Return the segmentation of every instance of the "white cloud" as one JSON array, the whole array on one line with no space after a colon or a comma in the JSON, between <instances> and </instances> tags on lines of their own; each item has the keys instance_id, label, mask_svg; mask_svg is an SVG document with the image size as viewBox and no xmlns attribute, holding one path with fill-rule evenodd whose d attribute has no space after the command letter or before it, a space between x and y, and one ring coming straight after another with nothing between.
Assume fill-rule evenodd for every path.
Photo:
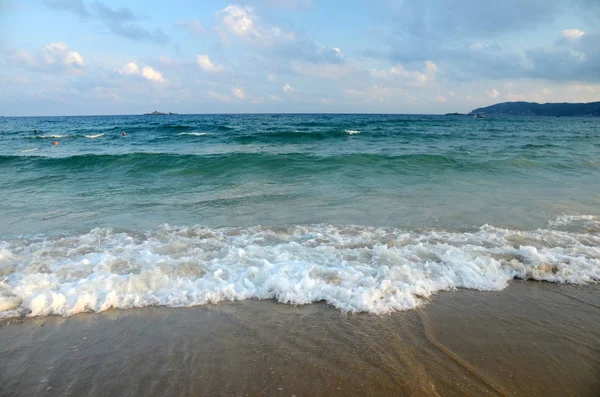
<instances>
[{"instance_id":1,"label":"white cloud","mask_svg":"<svg viewBox=\"0 0 600 397\"><path fill-rule=\"evenodd\" d=\"M277 77L274 75L270 73L267 76L268 81L273 82L277 82Z\"/></svg>"},{"instance_id":2,"label":"white cloud","mask_svg":"<svg viewBox=\"0 0 600 397\"><path fill-rule=\"evenodd\" d=\"M471 45L471 49L476 51L480 50L485 46L482 43L478 42L475 43Z\"/></svg>"},{"instance_id":3,"label":"white cloud","mask_svg":"<svg viewBox=\"0 0 600 397\"><path fill-rule=\"evenodd\" d=\"M147 66L142 69L142 76L148 80L156 82L163 83L165 80L162 74L156 70L151 67Z\"/></svg>"},{"instance_id":4,"label":"white cloud","mask_svg":"<svg viewBox=\"0 0 600 397\"><path fill-rule=\"evenodd\" d=\"M436 98L436 102L441 103L446 103L448 101L446 97L439 95Z\"/></svg>"},{"instance_id":5,"label":"white cloud","mask_svg":"<svg viewBox=\"0 0 600 397\"><path fill-rule=\"evenodd\" d=\"M282 98L276 95L272 94L270 94L269 97L272 101L282 101Z\"/></svg>"},{"instance_id":6,"label":"white cloud","mask_svg":"<svg viewBox=\"0 0 600 397\"><path fill-rule=\"evenodd\" d=\"M400 78L403 82L413 86L425 86L430 84L435 81L438 70L437 65L433 62L427 61L423 70L424 71L414 70L413 71L405 69L403 65L397 65L387 70L370 69L369 72L374 79L385 79L389 80L397 78Z\"/></svg>"},{"instance_id":7,"label":"white cloud","mask_svg":"<svg viewBox=\"0 0 600 397\"><path fill-rule=\"evenodd\" d=\"M84 59L77 51L70 51L66 43L60 42L54 42L45 46L42 51L42 57L46 66L59 66L76 73L81 72L84 66ZM23 59L29 62L25 52L22 52Z\"/></svg>"},{"instance_id":8,"label":"white cloud","mask_svg":"<svg viewBox=\"0 0 600 397\"><path fill-rule=\"evenodd\" d=\"M238 87L232 89L232 94L239 99L244 99L245 95L243 89Z\"/></svg>"},{"instance_id":9,"label":"white cloud","mask_svg":"<svg viewBox=\"0 0 600 397\"><path fill-rule=\"evenodd\" d=\"M229 5L215 14L219 24L218 29L225 37L229 34L233 35L257 45L267 46L279 41L291 41L295 39L295 34L277 26L266 23L254 12L254 8L250 6L234 5Z\"/></svg>"},{"instance_id":10,"label":"white cloud","mask_svg":"<svg viewBox=\"0 0 600 397\"><path fill-rule=\"evenodd\" d=\"M291 93L296 91L291 85L286 83L282 87L283 92L287 93Z\"/></svg>"},{"instance_id":11,"label":"white cloud","mask_svg":"<svg viewBox=\"0 0 600 397\"><path fill-rule=\"evenodd\" d=\"M133 62L131 62L118 69L115 69L116 72L122 75L138 75L140 74L140 70L137 64Z\"/></svg>"},{"instance_id":12,"label":"white cloud","mask_svg":"<svg viewBox=\"0 0 600 397\"><path fill-rule=\"evenodd\" d=\"M253 8L249 6L229 5L217 13L217 14L221 16L224 24L230 31L239 36L251 36L249 35L261 36L254 21L256 17L253 12Z\"/></svg>"},{"instance_id":13,"label":"white cloud","mask_svg":"<svg viewBox=\"0 0 600 397\"><path fill-rule=\"evenodd\" d=\"M212 63L212 62L207 54L201 54L196 57L198 65L204 70L211 73L219 72L224 70L224 66L223 65L219 65Z\"/></svg>"},{"instance_id":14,"label":"white cloud","mask_svg":"<svg viewBox=\"0 0 600 397\"><path fill-rule=\"evenodd\" d=\"M78 52L70 51L65 59L65 63L69 65L74 65L83 66L84 63L83 58Z\"/></svg>"},{"instance_id":15,"label":"white cloud","mask_svg":"<svg viewBox=\"0 0 600 397\"><path fill-rule=\"evenodd\" d=\"M473 96L467 95L469 96L465 96L465 100L469 101L473 101L475 98Z\"/></svg>"},{"instance_id":16,"label":"white cloud","mask_svg":"<svg viewBox=\"0 0 600 397\"><path fill-rule=\"evenodd\" d=\"M122 67L117 69L112 69L117 73L124 76L140 76L150 81L161 83L165 82L163 75L158 71L150 66L146 66L141 69L135 62L129 62Z\"/></svg>"},{"instance_id":17,"label":"white cloud","mask_svg":"<svg viewBox=\"0 0 600 397\"><path fill-rule=\"evenodd\" d=\"M324 104L330 104L334 102L334 100L327 98L319 98L319 103Z\"/></svg>"},{"instance_id":18,"label":"white cloud","mask_svg":"<svg viewBox=\"0 0 600 397\"><path fill-rule=\"evenodd\" d=\"M490 90L486 90L485 93L491 98L497 98L500 94L498 90L494 88L495 89Z\"/></svg>"},{"instance_id":19,"label":"white cloud","mask_svg":"<svg viewBox=\"0 0 600 397\"><path fill-rule=\"evenodd\" d=\"M585 32L581 30L577 29L566 29L562 31L563 36L568 39L571 40L576 40L584 36Z\"/></svg>"},{"instance_id":20,"label":"white cloud","mask_svg":"<svg viewBox=\"0 0 600 397\"><path fill-rule=\"evenodd\" d=\"M451 91L448 91L449 96L454 97L456 95L455 92Z\"/></svg>"}]
</instances>

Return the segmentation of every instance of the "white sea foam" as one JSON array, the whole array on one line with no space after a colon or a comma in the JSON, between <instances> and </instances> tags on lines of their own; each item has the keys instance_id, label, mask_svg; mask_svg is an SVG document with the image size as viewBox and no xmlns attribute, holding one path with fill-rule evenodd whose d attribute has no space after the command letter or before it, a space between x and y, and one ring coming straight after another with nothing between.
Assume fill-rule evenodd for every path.
<instances>
[{"instance_id":1,"label":"white sea foam","mask_svg":"<svg viewBox=\"0 0 600 397\"><path fill-rule=\"evenodd\" d=\"M566 214L558 216L555 220L547 222L550 227L555 227L566 226L572 224L576 222L581 222L585 225L600 225L600 217L593 215L579 215L581 214L569 215Z\"/></svg>"},{"instance_id":2,"label":"white sea foam","mask_svg":"<svg viewBox=\"0 0 600 397\"><path fill-rule=\"evenodd\" d=\"M361 132L357 130L345 130L346 133L350 135L360 134L359 133Z\"/></svg>"},{"instance_id":3,"label":"white sea foam","mask_svg":"<svg viewBox=\"0 0 600 397\"><path fill-rule=\"evenodd\" d=\"M30 138L46 138L50 139L65 138L71 136L69 135L53 134L51 135L36 135L28 137Z\"/></svg>"},{"instance_id":4,"label":"white sea foam","mask_svg":"<svg viewBox=\"0 0 600 397\"><path fill-rule=\"evenodd\" d=\"M108 229L96 229L84 234L52 239L34 238L0 242L0 284L0 317L58 315L66 316L87 311L98 312L112 308L127 308L153 305L188 306L242 299L274 299L282 303L301 304L324 301L344 311L382 313L411 309L423 304L437 291L464 288L483 290L502 290L512 278L543 280L551 282L582 284L600 281L600 235L592 233L573 233L553 230L515 231L486 226L470 233L435 231L415 232L391 228L315 226L233 228L173 227L165 226L143 234L119 232Z\"/></svg>"},{"instance_id":5,"label":"white sea foam","mask_svg":"<svg viewBox=\"0 0 600 397\"><path fill-rule=\"evenodd\" d=\"M84 135L85 138L96 139L94 138L99 138L105 135L104 133L99 133L101 134L88 135Z\"/></svg>"},{"instance_id":6,"label":"white sea foam","mask_svg":"<svg viewBox=\"0 0 600 397\"><path fill-rule=\"evenodd\" d=\"M38 148L35 148L31 149L23 150L20 152L25 153L30 152L37 151L40 149Z\"/></svg>"},{"instance_id":7,"label":"white sea foam","mask_svg":"<svg viewBox=\"0 0 600 397\"><path fill-rule=\"evenodd\" d=\"M203 136L208 134L205 132L183 132L176 135L181 135L198 136Z\"/></svg>"}]
</instances>

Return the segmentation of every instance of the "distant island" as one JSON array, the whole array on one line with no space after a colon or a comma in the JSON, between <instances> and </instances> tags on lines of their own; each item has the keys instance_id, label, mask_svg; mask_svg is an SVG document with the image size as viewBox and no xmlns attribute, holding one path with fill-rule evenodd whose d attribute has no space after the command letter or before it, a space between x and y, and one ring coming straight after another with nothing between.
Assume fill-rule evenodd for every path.
<instances>
[{"instance_id":1,"label":"distant island","mask_svg":"<svg viewBox=\"0 0 600 397\"><path fill-rule=\"evenodd\" d=\"M533 102L505 102L486 107L478 108L469 113L473 115L477 114L515 116L537 116L568 117L582 116L600 117L600 102L582 103L549 103L541 104Z\"/></svg>"},{"instance_id":2,"label":"distant island","mask_svg":"<svg viewBox=\"0 0 600 397\"><path fill-rule=\"evenodd\" d=\"M464 113L455 112L453 113L447 113L444 115L449 116L466 116L466 114Z\"/></svg>"},{"instance_id":3,"label":"distant island","mask_svg":"<svg viewBox=\"0 0 600 397\"><path fill-rule=\"evenodd\" d=\"M171 112L167 113L156 111L151 112L153 113L146 113L143 115L177 115L177 113L173 113Z\"/></svg>"}]
</instances>

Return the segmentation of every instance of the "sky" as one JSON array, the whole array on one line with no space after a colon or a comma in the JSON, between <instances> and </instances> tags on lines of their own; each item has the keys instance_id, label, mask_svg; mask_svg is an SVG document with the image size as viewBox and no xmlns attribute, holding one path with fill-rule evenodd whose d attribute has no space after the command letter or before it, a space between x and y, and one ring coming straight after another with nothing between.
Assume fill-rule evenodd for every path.
<instances>
[{"instance_id":1,"label":"sky","mask_svg":"<svg viewBox=\"0 0 600 397\"><path fill-rule=\"evenodd\" d=\"M600 101L600 0L379 0L253 0L233 2L214 0L174 0L170 1L114 0L0 0L0 116L138 114L155 110L182 113L386 113L427 114L466 111L504 101L569 102Z\"/></svg>"}]
</instances>

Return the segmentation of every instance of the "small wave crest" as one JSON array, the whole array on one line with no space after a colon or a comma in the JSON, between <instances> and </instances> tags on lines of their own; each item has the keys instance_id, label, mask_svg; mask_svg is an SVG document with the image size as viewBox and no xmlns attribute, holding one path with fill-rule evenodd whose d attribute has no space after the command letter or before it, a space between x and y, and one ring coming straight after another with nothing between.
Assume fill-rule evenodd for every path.
<instances>
[{"instance_id":1,"label":"small wave crest","mask_svg":"<svg viewBox=\"0 0 600 397\"><path fill-rule=\"evenodd\" d=\"M564 214L559 216L554 220L548 222L548 226L553 227L561 227L570 225L574 223L582 223L589 226L600 226L600 217L593 215L568 214Z\"/></svg>"},{"instance_id":2,"label":"small wave crest","mask_svg":"<svg viewBox=\"0 0 600 397\"><path fill-rule=\"evenodd\" d=\"M360 131L356 130L351 130L347 129L349 130L345 130L346 133L350 135L360 134Z\"/></svg>"},{"instance_id":3,"label":"small wave crest","mask_svg":"<svg viewBox=\"0 0 600 397\"><path fill-rule=\"evenodd\" d=\"M99 138L105 135L104 133L99 133L101 134L85 135L83 136L86 138L92 139Z\"/></svg>"},{"instance_id":4,"label":"small wave crest","mask_svg":"<svg viewBox=\"0 0 600 397\"><path fill-rule=\"evenodd\" d=\"M177 134L179 136L183 135L192 136L204 136L208 134L205 132L182 132Z\"/></svg>"},{"instance_id":5,"label":"small wave crest","mask_svg":"<svg viewBox=\"0 0 600 397\"><path fill-rule=\"evenodd\" d=\"M72 136L73 135L61 134L54 134L50 135L36 135L27 137L27 138L34 139L50 139L67 138Z\"/></svg>"},{"instance_id":6,"label":"small wave crest","mask_svg":"<svg viewBox=\"0 0 600 397\"><path fill-rule=\"evenodd\" d=\"M112 308L122 309L155 305L178 307L247 299L274 299L282 303L303 304L324 301L343 311L381 314L420 307L437 291L464 288L492 291L504 289L513 278L540 280L551 282L581 284L600 281L600 236L551 230L520 231L484 226L472 232L412 231L390 228L321 225L311 226L231 228L175 227L165 225L146 233L122 232L109 229L95 229L86 233L57 238L21 238L0 243L0 317L57 315L68 316L83 312L99 312Z\"/></svg>"}]
</instances>

